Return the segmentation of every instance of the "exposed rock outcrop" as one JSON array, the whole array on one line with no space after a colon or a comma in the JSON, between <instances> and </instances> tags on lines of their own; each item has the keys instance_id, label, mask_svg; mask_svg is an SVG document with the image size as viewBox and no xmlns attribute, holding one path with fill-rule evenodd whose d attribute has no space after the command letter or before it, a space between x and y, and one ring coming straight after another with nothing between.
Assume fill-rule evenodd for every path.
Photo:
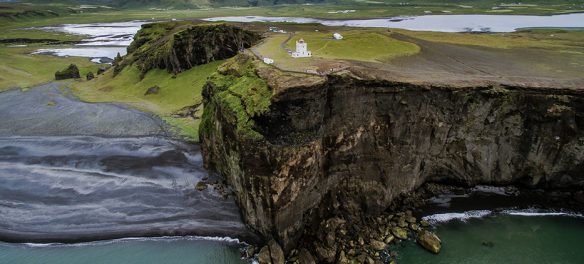
<instances>
[{"instance_id":1,"label":"exposed rock outcrop","mask_svg":"<svg viewBox=\"0 0 584 264\"><path fill-rule=\"evenodd\" d=\"M440 252L441 246L441 241L435 234L431 232L426 230L423 230L417 233L417 240L420 245L429 251L433 253L437 254Z\"/></svg>"},{"instance_id":2,"label":"exposed rock outcrop","mask_svg":"<svg viewBox=\"0 0 584 264\"><path fill-rule=\"evenodd\" d=\"M239 56L223 66L206 87L203 94L205 107L200 130L205 165L223 174L234 189L244 218L250 226L266 237L273 237L288 251L294 248L304 226L335 211L347 211L375 215L386 209L398 195L412 191L427 181L455 182L466 185L485 184L517 184L547 188L584 187L584 93L577 89L534 88L499 84L478 84L474 86L455 86L404 83L356 75L350 71L324 77L284 73L262 66L245 56ZM333 246L316 250L317 257L325 259L330 252L337 253ZM404 229L408 227L408 220L403 220ZM401 232L394 232L395 237L402 236Z\"/></svg>"},{"instance_id":3,"label":"exposed rock outcrop","mask_svg":"<svg viewBox=\"0 0 584 264\"><path fill-rule=\"evenodd\" d=\"M86 80L93 80L95 77L93 73L92 72L88 72L86 75Z\"/></svg>"},{"instance_id":4,"label":"exposed rock outcrop","mask_svg":"<svg viewBox=\"0 0 584 264\"><path fill-rule=\"evenodd\" d=\"M267 245L263 247L260 251L258 255L258 260L260 264L284 264L285 262L284 253L282 249L278 243L274 240L270 240Z\"/></svg>"},{"instance_id":5,"label":"exposed rock outcrop","mask_svg":"<svg viewBox=\"0 0 584 264\"><path fill-rule=\"evenodd\" d=\"M258 41L260 37L257 33L234 26L223 24L202 24L189 21L177 21L160 23L144 24L141 29L136 35L134 40L128 48L128 55L121 60L115 63L114 73L118 73L127 66L132 64L138 67L143 75L152 69L165 69L171 73L179 73L195 66L208 63L217 60L221 60L233 57L242 50L248 48Z\"/></svg>"},{"instance_id":6,"label":"exposed rock outcrop","mask_svg":"<svg viewBox=\"0 0 584 264\"><path fill-rule=\"evenodd\" d=\"M160 87L158 85L154 85L154 86L148 88L144 94L145 95L155 95L159 93L160 91Z\"/></svg>"},{"instance_id":7,"label":"exposed rock outcrop","mask_svg":"<svg viewBox=\"0 0 584 264\"><path fill-rule=\"evenodd\" d=\"M301 248L298 254L298 261L299 263L308 264L316 264L315 260L314 259L308 250Z\"/></svg>"},{"instance_id":8,"label":"exposed rock outcrop","mask_svg":"<svg viewBox=\"0 0 584 264\"><path fill-rule=\"evenodd\" d=\"M55 74L55 79L57 80L72 79L76 79L80 78L80 73L78 67L74 64L70 64L67 68L61 71L57 71Z\"/></svg>"}]
</instances>

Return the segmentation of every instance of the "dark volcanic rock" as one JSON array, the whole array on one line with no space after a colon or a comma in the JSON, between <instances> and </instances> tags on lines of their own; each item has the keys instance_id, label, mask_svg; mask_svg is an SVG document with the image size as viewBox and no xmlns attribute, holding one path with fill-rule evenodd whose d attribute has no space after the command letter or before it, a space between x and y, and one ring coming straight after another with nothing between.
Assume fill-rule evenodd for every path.
<instances>
[{"instance_id":1,"label":"dark volcanic rock","mask_svg":"<svg viewBox=\"0 0 584 264\"><path fill-rule=\"evenodd\" d=\"M258 254L258 262L261 264L271 264L271 258L269 248L267 245L260 249L260 251Z\"/></svg>"},{"instance_id":2,"label":"dark volcanic rock","mask_svg":"<svg viewBox=\"0 0 584 264\"><path fill-rule=\"evenodd\" d=\"M376 215L387 209L396 197L409 192L430 181L455 183L470 186L478 184L508 185L513 184L545 188L584 187L584 129L584 93L578 90L479 84L475 87L454 87L404 83L358 77L346 73L322 77L279 72L265 68L254 71L270 85L269 105L261 111L251 111L263 100L230 89L230 83L211 80L203 91L205 107L200 131L205 165L223 174L234 189L245 220L257 231L267 237L274 236L287 252L294 248L306 225L337 212L349 212L353 215ZM220 72L224 80L248 82L252 74L239 72L233 61L249 62L237 57ZM319 258L329 258L337 252L333 247L315 248ZM403 221L391 220L408 227L407 219L404 215ZM253 93L254 88L249 88L244 92Z\"/></svg>"},{"instance_id":3,"label":"dark volcanic rock","mask_svg":"<svg viewBox=\"0 0 584 264\"><path fill-rule=\"evenodd\" d=\"M270 250L270 254L272 261L273 264L284 264L285 262L284 253L282 249L278 243L274 240L270 240L268 243L268 245Z\"/></svg>"},{"instance_id":4,"label":"dark volcanic rock","mask_svg":"<svg viewBox=\"0 0 584 264\"><path fill-rule=\"evenodd\" d=\"M440 252L441 246L441 241L435 234L431 232L426 230L423 230L418 233L417 238L417 242L423 247L427 250L433 253L437 254Z\"/></svg>"},{"instance_id":5,"label":"dark volcanic rock","mask_svg":"<svg viewBox=\"0 0 584 264\"><path fill-rule=\"evenodd\" d=\"M76 79L80 78L80 75L78 67L74 64L70 64L67 68L61 71L57 71L55 74L55 79L57 80L72 79Z\"/></svg>"},{"instance_id":6,"label":"dark volcanic rock","mask_svg":"<svg viewBox=\"0 0 584 264\"><path fill-rule=\"evenodd\" d=\"M298 255L298 259L299 263L306 264L314 264L316 263L314 259L308 250L307 250L303 248L301 250L300 248Z\"/></svg>"},{"instance_id":7,"label":"dark volcanic rock","mask_svg":"<svg viewBox=\"0 0 584 264\"><path fill-rule=\"evenodd\" d=\"M191 21L181 21L147 24L143 25L141 30L136 35L134 40L128 48L128 54L122 60L115 63L114 73L118 73L125 67L131 64L135 65L141 70L142 76L150 70L155 68L164 69L172 73L179 73L196 66L219 60L230 58L238 54L242 50L250 47L260 39L259 34L242 28L224 24L198 24Z\"/></svg>"},{"instance_id":8,"label":"dark volcanic rock","mask_svg":"<svg viewBox=\"0 0 584 264\"><path fill-rule=\"evenodd\" d=\"M196 184L195 188L199 191L203 191L207 189L208 188L207 183L203 182L205 181L200 181Z\"/></svg>"},{"instance_id":9,"label":"dark volcanic rock","mask_svg":"<svg viewBox=\"0 0 584 264\"><path fill-rule=\"evenodd\" d=\"M574 193L574 199L576 202L584 204L584 191L579 191Z\"/></svg>"},{"instance_id":10,"label":"dark volcanic rock","mask_svg":"<svg viewBox=\"0 0 584 264\"><path fill-rule=\"evenodd\" d=\"M91 80L95 78L94 74L92 72L88 72L86 76L87 81L88 80Z\"/></svg>"},{"instance_id":11,"label":"dark volcanic rock","mask_svg":"<svg viewBox=\"0 0 584 264\"><path fill-rule=\"evenodd\" d=\"M258 255L258 261L262 264L284 264L285 262L284 254L282 249L278 243L274 240L270 240L267 245L263 247Z\"/></svg>"},{"instance_id":12,"label":"dark volcanic rock","mask_svg":"<svg viewBox=\"0 0 584 264\"><path fill-rule=\"evenodd\" d=\"M161 88L157 85L154 85L156 86L153 86L147 89L147 91L143 94L146 95L151 95L158 94L160 89Z\"/></svg>"},{"instance_id":13,"label":"dark volcanic rock","mask_svg":"<svg viewBox=\"0 0 584 264\"><path fill-rule=\"evenodd\" d=\"M202 105L202 103L197 103L197 104L189 106L184 107L172 113L172 117L183 118L190 117L194 119L199 119L200 117L196 115Z\"/></svg>"}]
</instances>

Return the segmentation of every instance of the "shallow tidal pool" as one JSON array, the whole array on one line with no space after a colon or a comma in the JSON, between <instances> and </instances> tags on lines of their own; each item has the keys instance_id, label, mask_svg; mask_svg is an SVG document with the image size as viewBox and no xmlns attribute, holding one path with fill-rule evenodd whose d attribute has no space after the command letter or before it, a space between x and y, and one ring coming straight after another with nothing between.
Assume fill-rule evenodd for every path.
<instances>
[{"instance_id":1,"label":"shallow tidal pool","mask_svg":"<svg viewBox=\"0 0 584 264\"><path fill-rule=\"evenodd\" d=\"M480 218L474 218L464 221L456 220L440 224L435 231L443 242L442 249L439 255L435 255L426 251L412 241L407 241L391 248L398 252L397 263L436 264L440 263L447 264L524 263L536 264L541 263L566 263L584 263L584 219L580 217L558 216L535 216L497 215Z\"/></svg>"},{"instance_id":2,"label":"shallow tidal pool","mask_svg":"<svg viewBox=\"0 0 584 264\"><path fill-rule=\"evenodd\" d=\"M212 241L194 238L141 238L139 239L127 239L75 244L16 244L0 243L0 263L23 264L109 264L114 263L137 264L156 264L160 263L171 264L234 264L247 263L240 258L239 248L241 244L231 241Z\"/></svg>"}]
</instances>

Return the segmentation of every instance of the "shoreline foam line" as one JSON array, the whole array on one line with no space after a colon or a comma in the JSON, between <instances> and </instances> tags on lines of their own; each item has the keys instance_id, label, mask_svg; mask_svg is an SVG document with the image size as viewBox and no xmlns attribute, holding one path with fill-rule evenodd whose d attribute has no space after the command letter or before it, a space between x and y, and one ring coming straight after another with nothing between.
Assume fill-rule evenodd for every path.
<instances>
[{"instance_id":1,"label":"shoreline foam line","mask_svg":"<svg viewBox=\"0 0 584 264\"><path fill-rule=\"evenodd\" d=\"M472 210L474 211L458 212L448 213L436 214L423 217L421 218L433 224L444 223L455 220L459 220L465 222L469 219L476 218L482 218L493 214L493 212L489 210Z\"/></svg>"},{"instance_id":2,"label":"shoreline foam line","mask_svg":"<svg viewBox=\"0 0 584 264\"><path fill-rule=\"evenodd\" d=\"M213 237L197 236L163 236L161 237L131 237L108 240L74 243L68 244L70 243L14 243L0 242L2 244L7 245L22 246L38 248L53 247L73 247L96 246L113 244L118 243L122 243L136 241L140 242L147 241L163 241L167 242L176 241L207 241L220 242L228 244L246 244L246 243L236 238L212 236Z\"/></svg>"},{"instance_id":3,"label":"shoreline foam line","mask_svg":"<svg viewBox=\"0 0 584 264\"><path fill-rule=\"evenodd\" d=\"M458 212L435 214L422 217L425 220L429 222L434 225L436 224L445 223L456 220L460 221L465 222L470 219L481 218L489 216L497 216L501 215L520 216L526 217L543 216L558 216L571 217L584 218L583 214L567 211L541 210L543 209L528 208L530 209L508 209L499 211L481 210L475 210L462 212Z\"/></svg>"}]
</instances>

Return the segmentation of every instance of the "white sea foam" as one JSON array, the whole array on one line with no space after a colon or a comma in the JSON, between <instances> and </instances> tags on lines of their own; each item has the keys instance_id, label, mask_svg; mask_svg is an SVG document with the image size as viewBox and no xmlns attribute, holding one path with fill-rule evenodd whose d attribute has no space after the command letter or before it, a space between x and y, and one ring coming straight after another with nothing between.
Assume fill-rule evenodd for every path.
<instances>
[{"instance_id":1,"label":"white sea foam","mask_svg":"<svg viewBox=\"0 0 584 264\"><path fill-rule=\"evenodd\" d=\"M236 238L214 236L216 237L196 236L163 236L161 237L132 237L116 239L99 241L76 243L66 244L68 243L22 243L21 245L28 247L40 248L51 247L82 247L89 246L106 245L110 244L137 241L139 242L144 241L159 241L163 242L178 241L211 241L224 243L231 244L245 244L245 243Z\"/></svg>"},{"instance_id":2,"label":"white sea foam","mask_svg":"<svg viewBox=\"0 0 584 264\"><path fill-rule=\"evenodd\" d=\"M466 221L472 218L481 218L492 214L492 211L488 210L473 210L475 211L470 211L458 213L449 213L437 214L426 216L422 218L432 224L443 223L448 222L454 220Z\"/></svg>"},{"instance_id":3,"label":"white sea foam","mask_svg":"<svg viewBox=\"0 0 584 264\"><path fill-rule=\"evenodd\" d=\"M51 246L58 245L58 243L24 243L22 244L28 247L33 247L40 248L47 247Z\"/></svg>"},{"instance_id":4,"label":"white sea foam","mask_svg":"<svg viewBox=\"0 0 584 264\"><path fill-rule=\"evenodd\" d=\"M584 217L582 214L572 212L554 211L550 211L534 209L526 209L522 210L504 210L499 213L503 214L517 216L524 216L528 217L533 216L559 216L580 217Z\"/></svg>"},{"instance_id":5,"label":"white sea foam","mask_svg":"<svg viewBox=\"0 0 584 264\"><path fill-rule=\"evenodd\" d=\"M451 213L447 213L437 214L426 216L421 218L433 224L445 223L450 221L457 220L465 222L469 219L476 218L481 218L492 215L500 215L523 216L527 217L542 216L558 216L575 217L584 218L584 215L579 213L560 211L554 211L538 209L527 209L517 210L512 209L508 210L504 210L495 212L488 210L476 210L463 212Z\"/></svg>"},{"instance_id":6,"label":"white sea foam","mask_svg":"<svg viewBox=\"0 0 584 264\"><path fill-rule=\"evenodd\" d=\"M489 186L483 185L478 185L473 188L472 189L473 192L476 192L491 193L506 196L508 196L509 195L504 187Z\"/></svg>"}]
</instances>

